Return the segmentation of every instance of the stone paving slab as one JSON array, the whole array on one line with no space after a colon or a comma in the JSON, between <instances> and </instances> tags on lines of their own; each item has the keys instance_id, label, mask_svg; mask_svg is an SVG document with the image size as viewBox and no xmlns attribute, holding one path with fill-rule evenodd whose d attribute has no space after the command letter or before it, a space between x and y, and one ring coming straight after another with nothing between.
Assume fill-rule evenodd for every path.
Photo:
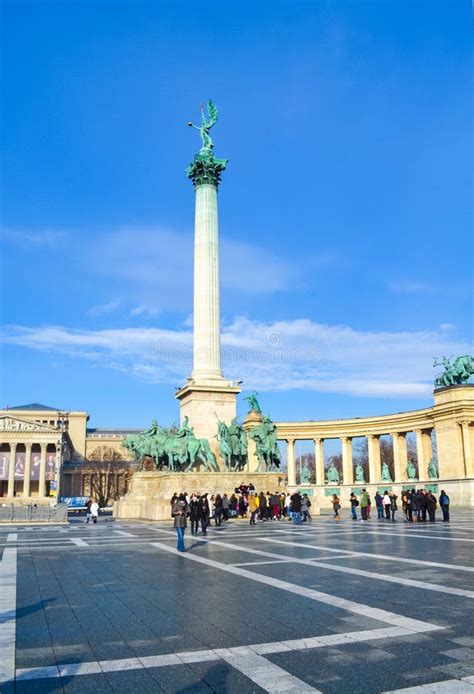
<instances>
[{"instance_id":1,"label":"stone paving slab","mask_svg":"<svg viewBox=\"0 0 474 694\"><path fill-rule=\"evenodd\" d=\"M12 528L0 533L1 566L8 567L7 547L15 553L16 612L12 626L4 626L5 643L13 637L15 656L5 667L17 668L15 690L8 676L0 687L1 692L210 692L309 691L338 692L348 689L366 694L420 687L474 688L468 677L474 677L474 599L472 575L474 552L470 527L474 514L466 511L457 512L458 527L378 523L357 524L345 519L336 525L327 517L298 528L285 521L248 526L247 522L231 522L221 530L212 528L206 538L186 536L187 554L175 553L175 534L169 523L100 522L95 527L74 519L68 528Z\"/></svg>"}]
</instances>

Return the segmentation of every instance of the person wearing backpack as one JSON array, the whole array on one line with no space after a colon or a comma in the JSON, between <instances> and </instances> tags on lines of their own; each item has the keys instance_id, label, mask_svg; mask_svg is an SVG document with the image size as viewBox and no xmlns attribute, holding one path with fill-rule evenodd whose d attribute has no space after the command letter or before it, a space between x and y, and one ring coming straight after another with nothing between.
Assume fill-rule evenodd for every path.
<instances>
[{"instance_id":1,"label":"person wearing backpack","mask_svg":"<svg viewBox=\"0 0 474 694\"><path fill-rule=\"evenodd\" d=\"M354 493L355 492L351 492L350 496L351 512L353 521L358 519L357 510L356 510L359 505L359 501Z\"/></svg>"},{"instance_id":2,"label":"person wearing backpack","mask_svg":"<svg viewBox=\"0 0 474 694\"><path fill-rule=\"evenodd\" d=\"M370 501L370 497L365 488L362 491L360 502L361 512L361 521L363 522L368 520L368 510Z\"/></svg>"},{"instance_id":3,"label":"person wearing backpack","mask_svg":"<svg viewBox=\"0 0 474 694\"><path fill-rule=\"evenodd\" d=\"M439 502L443 515L443 522L450 522L450 518L449 509L450 501L449 497L445 491L442 489L439 498Z\"/></svg>"}]
</instances>

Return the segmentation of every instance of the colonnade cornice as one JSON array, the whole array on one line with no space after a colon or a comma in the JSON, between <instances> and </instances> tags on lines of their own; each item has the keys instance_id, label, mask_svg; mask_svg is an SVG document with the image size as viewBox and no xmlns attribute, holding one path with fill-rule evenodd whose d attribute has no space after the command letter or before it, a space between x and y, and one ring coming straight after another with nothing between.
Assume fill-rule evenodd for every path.
<instances>
[{"instance_id":1,"label":"colonnade cornice","mask_svg":"<svg viewBox=\"0 0 474 694\"><path fill-rule=\"evenodd\" d=\"M303 439L314 440L328 438L353 438L372 435L377 436L395 433L401 434L411 431L431 429L435 427L436 422L447 420L466 421L474 421L474 405L471 399L461 401L438 404L426 409L410 411L380 416L349 419L294 422L276 422L278 437L282 439Z\"/></svg>"}]
</instances>

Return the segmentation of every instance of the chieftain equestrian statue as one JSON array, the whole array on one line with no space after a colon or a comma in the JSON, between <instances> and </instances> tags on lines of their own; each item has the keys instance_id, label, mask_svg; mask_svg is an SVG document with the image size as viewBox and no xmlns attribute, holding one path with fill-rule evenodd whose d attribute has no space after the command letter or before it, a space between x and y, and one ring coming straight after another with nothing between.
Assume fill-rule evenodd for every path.
<instances>
[{"instance_id":1,"label":"chieftain equestrian statue","mask_svg":"<svg viewBox=\"0 0 474 694\"><path fill-rule=\"evenodd\" d=\"M169 472L189 472L193 466L202 463L206 472L213 472L218 471L218 464L207 439L197 439L187 417L185 417L183 424L175 433L161 428L154 419L151 428L137 435L129 435L124 439L123 446L132 452L144 470L146 458L152 458L157 470L168 469Z\"/></svg>"},{"instance_id":2,"label":"chieftain equestrian statue","mask_svg":"<svg viewBox=\"0 0 474 694\"><path fill-rule=\"evenodd\" d=\"M281 463L279 447L277 441L277 428L268 416L265 415L261 424L258 425L251 431L250 436L255 442L256 452L258 459L258 472L263 467L264 471L268 472L279 468Z\"/></svg>"},{"instance_id":3,"label":"chieftain equestrian statue","mask_svg":"<svg viewBox=\"0 0 474 694\"><path fill-rule=\"evenodd\" d=\"M219 448L226 471L234 472L243 470L247 464L247 455L248 447L247 434L242 425L238 422L237 418L233 418L229 427L225 422L218 420L218 430L217 437L219 444Z\"/></svg>"}]
</instances>

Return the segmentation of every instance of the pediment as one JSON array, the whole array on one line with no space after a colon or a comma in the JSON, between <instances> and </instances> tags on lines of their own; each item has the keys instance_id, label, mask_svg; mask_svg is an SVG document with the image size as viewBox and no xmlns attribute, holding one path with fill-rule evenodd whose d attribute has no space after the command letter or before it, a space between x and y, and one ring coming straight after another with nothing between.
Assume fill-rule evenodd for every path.
<instances>
[{"instance_id":1,"label":"pediment","mask_svg":"<svg viewBox=\"0 0 474 694\"><path fill-rule=\"evenodd\" d=\"M57 436L58 430L50 425L46 425L31 421L26 420L8 415L2 415L0 418L0 431L22 432L29 433L27 432L44 433L55 433Z\"/></svg>"}]
</instances>

